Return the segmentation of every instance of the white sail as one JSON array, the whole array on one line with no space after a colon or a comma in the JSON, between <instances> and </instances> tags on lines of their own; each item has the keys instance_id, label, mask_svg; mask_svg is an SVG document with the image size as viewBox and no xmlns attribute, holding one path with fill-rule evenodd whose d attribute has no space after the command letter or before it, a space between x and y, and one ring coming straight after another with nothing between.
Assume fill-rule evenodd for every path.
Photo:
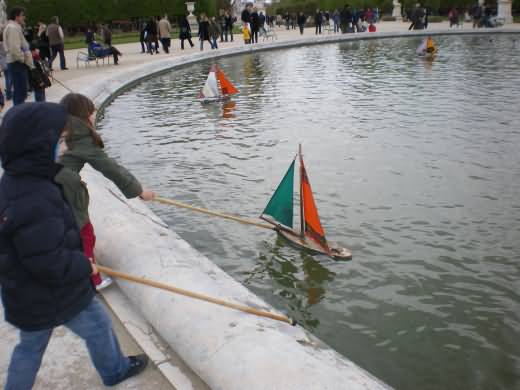
<instances>
[{"instance_id":1,"label":"white sail","mask_svg":"<svg viewBox=\"0 0 520 390\"><path fill-rule=\"evenodd\" d=\"M416 54L420 55L425 53L427 48L427 39L425 38L416 50Z\"/></svg>"},{"instance_id":2,"label":"white sail","mask_svg":"<svg viewBox=\"0 0 520 390\"><path fill-rule=\"evenodd\" d=\"M216 75L214 71L210 71L208 75L208 77L204 86L202 90L202 97L207 98L211 98L218 97L219 95L218 83L217 80Z\"/></svg>"}]
</instances>

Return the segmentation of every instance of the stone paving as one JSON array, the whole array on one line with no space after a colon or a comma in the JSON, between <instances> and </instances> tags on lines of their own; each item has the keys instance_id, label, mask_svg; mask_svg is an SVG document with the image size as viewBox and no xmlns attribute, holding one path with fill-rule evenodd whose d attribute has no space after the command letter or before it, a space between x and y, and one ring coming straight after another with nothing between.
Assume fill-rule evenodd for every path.
<instances>
[{"instance_id":1,"label":"stone paving","mask_svg":"<svg viewBox=\"0 0 520 390\"><path fill-rule=\"evenodd\" d=\"M93 64L87 67L82 63L76 66L77 53L84 50L66 50L68 71L55 70L54 75L65 87L56 82L47 92L47 100L58 101L70 89L80 92L93 85L107 81L121 73L138 69L145 64L192 56L200 52L197 39L193 39L196 47L181 51L179 39L175 39L171 41L173 47L170 54L163 53L156 55L142 54L139 42L120 45L116 45L123 55L118 66L111 64L97 66ZM85 348L79 339L63 328L58 328L54 334L44 359L37 381L35 389L99 389L104 388L91 365ZM155 364L151 364L145 373L124 383L117 387L123 389L171 389L175 383L177 388L188 388L205 389L205 385L196 378L192 378L187 374L194 382L184 385L172 378L166 379L168 371L156 369L163 364L162 357L153 360ZM17 339L17 331L2 320L0 324L0 384L4 383L9 357ZM113 317L114 326L121 341L123 350L128 353L138 353L142 350L133 339L139 339L129 326L129 321L122 319L116 306L114 309L118 315ZM276 29L279 42L292 41L296 43L303 38L314 37L314 28L307 28L302 37L297 30ZM406 33L409 23L382 22L377 25L378 33ZM239 47L244 45L241 35L237 34L233 43L219 43L219 50ZM441 31L450 29L447 22L431 23L428 31ZM179 365L178 358L172 358L173 353L165 353L166 359L170 361L169 370L176 370ZM510 24L506 28L520 31L520 24ZM471 25L466 23L461 30L466 31L471 29ZM210 51L207 41L205 51ZM501 28L483 31L499 31ZM117 301L109 298L109 304ZM324 36L333 35L325 32ZM10 107L8 103L4 112ZM4 313L0 307L0 315ZM56 59L55 67L59 64ZM140 340L139 345L144 345Z\"/></svg>"}]
</instances>

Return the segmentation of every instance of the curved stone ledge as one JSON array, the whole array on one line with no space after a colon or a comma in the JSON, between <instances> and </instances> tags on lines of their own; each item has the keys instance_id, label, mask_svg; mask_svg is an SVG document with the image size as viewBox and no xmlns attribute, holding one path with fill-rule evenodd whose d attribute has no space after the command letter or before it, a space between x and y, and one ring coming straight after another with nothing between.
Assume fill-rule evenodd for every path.
<instances>
[{"instance_id":1,"label":"curved stone ledge","mask_svg":"<svg viewBox=\"0 0 520 390\"><path fill-rule=\"evenodd\" d=\"M254 316L124 281L118 281L119 286L157 331L198 375L213 389L281 389L285 390L322 389L385 389L389 387L314 337L302 328ZM88 167L83 171L91 196L91 216L98 235L97 256L104 265L130 273L234 302L273 312L272 308L198 252L171 230L139 200L127 201L112 184ZM307 45L359 40L434 35L519 33L518 30L504 28L487 31L454 31L354 34L313 37L291 41L273 42L199 53L174 59L166 59L140 66L136 69L99 80L85 91L102 108L126 88L144 79L180 66L184 66L205 60L249 53L254 51L280 49Z\"/></svg>"}]
</instances>

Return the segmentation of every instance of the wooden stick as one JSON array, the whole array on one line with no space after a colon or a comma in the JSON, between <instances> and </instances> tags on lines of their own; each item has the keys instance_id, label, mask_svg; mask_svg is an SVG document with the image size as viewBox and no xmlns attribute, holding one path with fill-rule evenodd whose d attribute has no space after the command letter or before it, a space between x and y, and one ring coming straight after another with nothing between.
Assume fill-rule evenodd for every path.
<instances>
[{"instance_id":1,"label":"wooden stick","mask_svg":"<svg viewBox=\"0 0 520 390\"><path fill-rule=\"evenodd\" d=\"M51 74L50 73L50 77L56 82L60 85L67 90L72 93L74 93L74 91L68 87L63 83L57 79Z\"/></svg>"},{"instance_id":2,"label":"wooden stick","mask_svg":"<svg viewBox=\"0 0 520 390\"><path fill-rule=\"evenodd\" d=\"M217 212L206 209L193 206L186 204L173 200L160 197L155 197L153 200L160 203L177 206L178 207L200 212L205 214L239 222L239 223L251 225L263 228L265 229L276 230L274 226L253 221L248 220L240 217L230 215Z\"/></svg>"},{"instance_id":3,"label":"wooden stick","mask_svg":"<svg viewBox=\"0 0 520 390\"><path fill-rule=\"evenodd\" d=\"M189 291L159 282L135 276L118 271L96 264L98 271L114 277L153 287L196 299L226 307L262 317L264 317L287 323L293 326L296 325L296 321L285 316L272 313L255 309L248 306L232 303L198 293Z\"/></svg>"}]
</instances>

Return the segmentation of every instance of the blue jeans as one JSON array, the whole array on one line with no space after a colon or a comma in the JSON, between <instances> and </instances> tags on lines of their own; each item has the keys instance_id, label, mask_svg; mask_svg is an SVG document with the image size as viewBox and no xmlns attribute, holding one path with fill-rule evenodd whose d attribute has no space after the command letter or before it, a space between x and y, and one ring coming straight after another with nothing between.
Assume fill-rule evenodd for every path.
<instances>
[{"instance_id":1,"label":"blue jeans","mask_svg":"<svg viewBox=\"0 0 520 390\"><path fill-rule=\"evenodd\" d=\"M56 45L52 45L51 48L51 53L50 66L52 69L52 64L57 55L59 54L60 66L60 67L63 71L66 67L66 62L64 52L64 44L60 44Z\"/></svg>"},{"instance_id":2,"label":"blue jeans","mask_svg":"<svg viewBox=\"0 0 520 390\"><path fill-rule=\"evenodd\" d=\"M34 89L34 97L36 102L45 102L46 100L45 89Z\"/></svg>"},{"instance_id":3,"label":"blue jeans","mask_svg":"<svg viewBox=\"0 0 520 390\"><path fill-rule=\"evenodd\" d=\"M114 333L110 319L102 304L95 297L90 304L75 317L64 325L85 341L92 361L104 384L108 387L119 382L127 372L129 368L129 359L121 353L118 341ZM45 351L52 333L53 328L37 331L20 331L20 343L14 348L8 370L5 390L30 390L33 385Z\"/></svg>"},{"instance_id":4,"label":"blue jeans","mask_svg":"<svg viewBox=\"0 0 520 390\"><path fill-rule=\"evenodd\" d=\"M9 72L8 68L7 68L3 70L3 71L5 79L5 96L7 100L11 100L13 97L13 89L11 73Z\"/></svg>"},{"instance_id":5,"label":"blue jeans","mask_svg":"<svg viewBox=\"0 0 520 390\"><path fill-rule=\"evenodd\" d=\"M10 74L12 80L13 90L13 104L16 105L24 103L27 97L28 71L28 69L26 65L20 62L15 62L11 63L8 63L8 71Z\"/></svg>"}]
</instances>

